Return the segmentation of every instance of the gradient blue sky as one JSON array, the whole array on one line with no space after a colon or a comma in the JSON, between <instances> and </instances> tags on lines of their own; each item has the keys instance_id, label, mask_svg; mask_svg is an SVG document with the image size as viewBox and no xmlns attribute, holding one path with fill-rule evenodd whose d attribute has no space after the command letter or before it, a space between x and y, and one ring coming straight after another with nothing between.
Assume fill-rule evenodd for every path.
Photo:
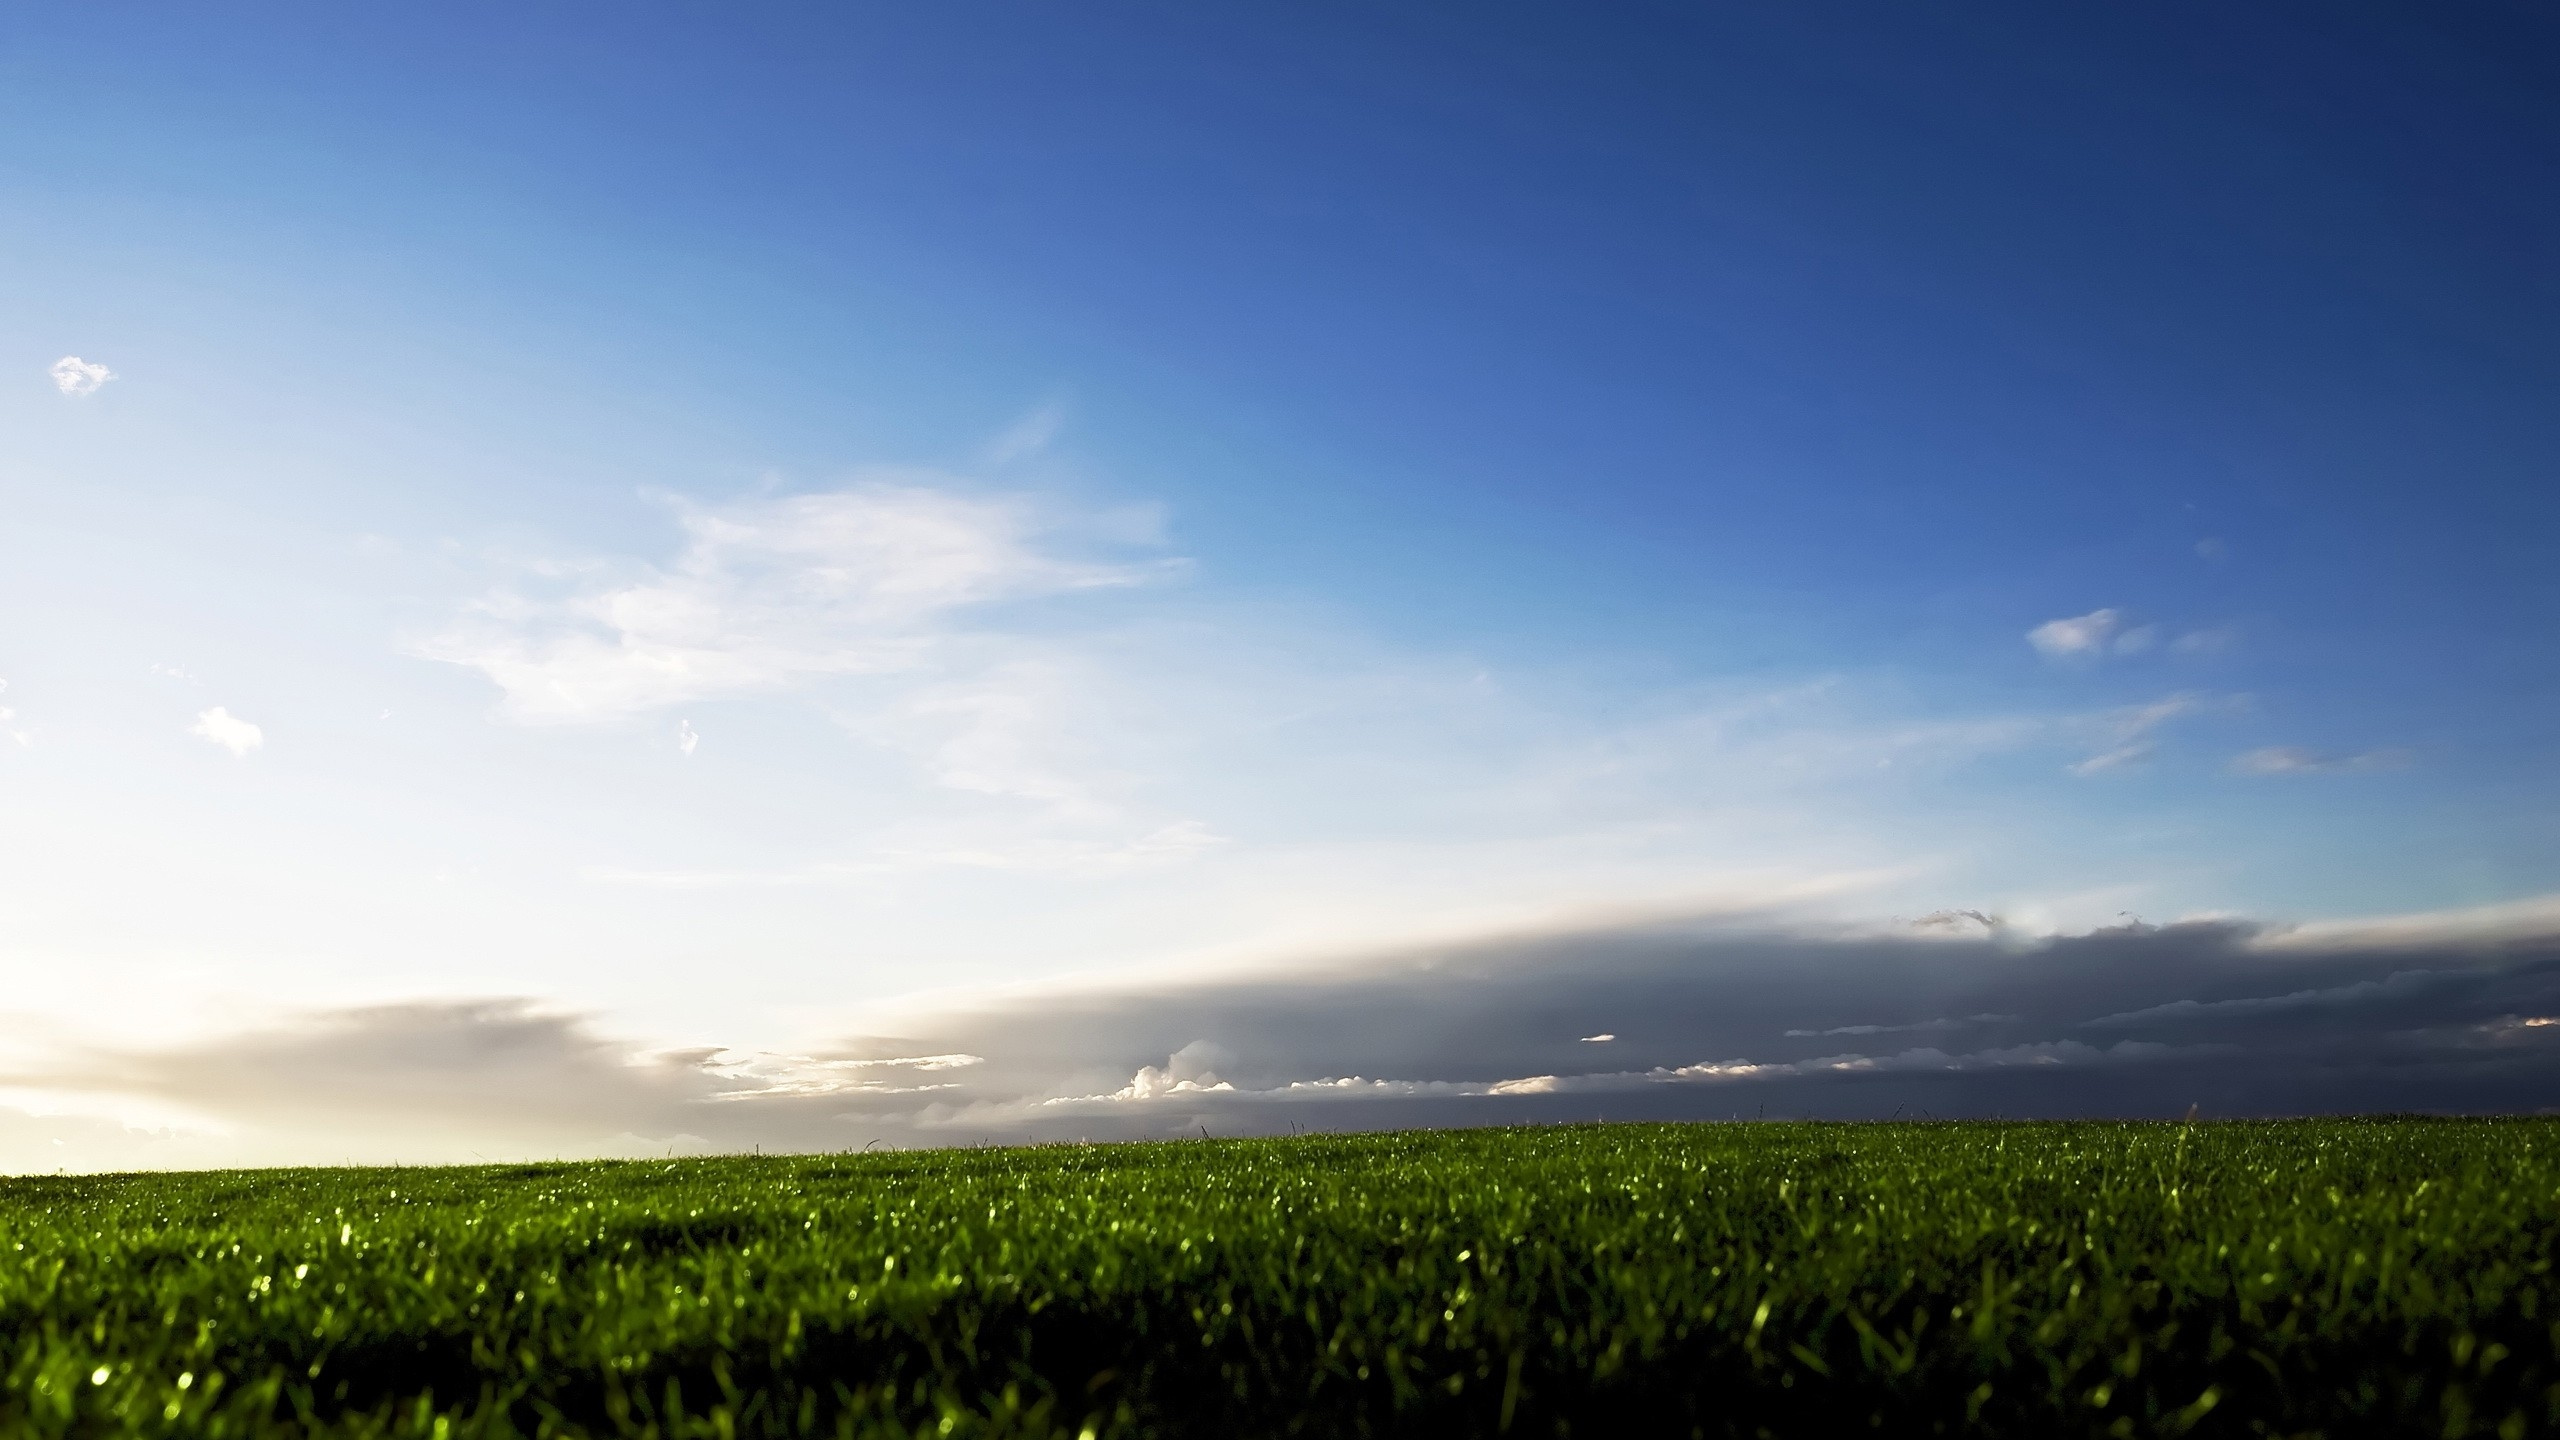
<instances>
[{"instance_id":1,"label":"gradient blue sky","mask_svg":"<svg viewBox=\"0 0 2560 1440\"><path fill-rule=\"evenodd\" d=\"M2555 455L2560 455L2560 29L2512 6L1775 7L298 6L21 8L0 29L0 437L0 860L19 1035L139 1044L308 1006L520 994L655 1042L807 1047L892 1005L1073 976L1183 974L1613 916L1748 911L1851 924L1974 907L2033 932L2214 913L2284 922L2501 905L2560 891ZM73 395L47 369L71 355L114 375Z\"/></svg>"}]
</instances>

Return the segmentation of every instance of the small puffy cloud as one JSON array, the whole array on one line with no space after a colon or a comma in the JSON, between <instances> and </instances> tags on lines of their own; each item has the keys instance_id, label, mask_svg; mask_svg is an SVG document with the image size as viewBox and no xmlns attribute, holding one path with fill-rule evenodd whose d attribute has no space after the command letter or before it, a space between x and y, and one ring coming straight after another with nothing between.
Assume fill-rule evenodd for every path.
<instances>
[{"instance_id":1,"label":"small puffy cloud","mask_svg":"<svg viewBox=\"0 0 2560 1440\"><path fill-rule=\"evenodd\" d=\"M225 707L216 706L200 713L188 732L230 751L236 757L242 757L263 744L261 727L231 715Z\"/></svg>"},{"instance_id":2,"label":"small puffy cloud","mask_svg":"<svg viewBox=\"0 0 2560 1440\"><path fill-rule=\"evenodd\" d=\"M688 757L694 753L698 745L699 736L688 720L679 720L676 743L680 753Z\"/></svg>"},{"instance_id":3,"label":"small puffy cloud","mask_svg":"<svg viewBox=\"0 0 2560 1440\"><path fill-rule=\"evenodd\" d=\"M2123 622L2122 612L2114 608L2102 608L2083 615L2046 621L2027 632L2026 639L2040 654L2059 659L2091 658L2103 654L2117 637Z\"/></svg>"},{"instance_id":4,"label":"small puffy cloud","mask_svg":"<svg viewBox=\"0 0 2560 1440\"><path fill-rule=\"evenodd\" d=\"M2408 762L2406 751L2384 749L2344 755L2328 754L2294 746L2270 746L2247 751L2232 760L2231 769L2238 774L2261 776L2287 776L2332 773L2357 773L2396 768Z\"/></svg>"},{"instance_id":5,"label":"small puffy cloud","mask_svg":"<svg viewBox=\"0 0 2560 1440\"><path fill-rule=\"evenodd\" d=\"M1108 1098L1124 1101L1140 1101L1235 1090L1234 1086L1220 1078L1213 1067L1228 1062L1228 1053L1221 1047L1209 1041L1196 1041L1171 1054L1165 1067L1142 1066L1128 1085Z\"/></svg>"},{"instance_id":6,"label":"small puffy cloud","mask_svg":"<svg viewBox=\"0 0 2560 1440\"><path fill-rule=\"evenodd\" d=\"M1605 1032L1582 1037L1579 1043L1592 1044L1598 1044L1613 1043L1617 1038L1614 1033Z\"/></svg>"},{"instance_id":7,"label":"small puffy cloud","mask_svg":"<svg viewBox=\"0 0 2560 1440\"><path fill-rule=\"evenodd\" d=\"M66 396L79 397L93 394L109 381L117 377L106 365L86 361L77 356L65 356L52 363L48 372L60 393Z\"/></svg>"}]
</instances>

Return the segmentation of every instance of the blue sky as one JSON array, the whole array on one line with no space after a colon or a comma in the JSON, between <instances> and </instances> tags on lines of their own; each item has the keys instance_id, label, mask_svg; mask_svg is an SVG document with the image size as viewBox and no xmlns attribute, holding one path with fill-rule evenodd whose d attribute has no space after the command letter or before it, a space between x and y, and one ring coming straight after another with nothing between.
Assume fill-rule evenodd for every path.
<instances>
[{"instance_id":1,"label":"blue sky","mask_svg":"<svg viewBox=\"0 0 2560 1440\"><path fill-rule=\"evenodd\" d=\"M2560 118L2551 21L2518 7L1624 8L618 7L276 7L25 13L0 43L0 551L0 819L30 1108L60 1108L53 1043L160 1045L313 1007L520 996L641 1043L806 1050L993 989L1333 963L1403 945L1646 917L1746 913L1835 927L1977 908L2027 936L2212 914L2283 923L2533 905L2557 886L2552 458L2560 452Z\"/></svg>"}]
</instances>

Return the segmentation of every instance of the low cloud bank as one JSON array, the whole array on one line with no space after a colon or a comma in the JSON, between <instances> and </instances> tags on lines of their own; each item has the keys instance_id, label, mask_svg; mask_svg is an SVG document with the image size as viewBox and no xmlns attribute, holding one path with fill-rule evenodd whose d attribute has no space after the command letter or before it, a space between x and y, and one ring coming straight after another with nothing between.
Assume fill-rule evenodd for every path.
<instances>
[{"instance_id":1,"label":"low cloud bank","mask_svg":"<svg viewBox=\"0 0 2560 1440\"><path fill-rule=\"evenodd\" d=\"M202 1116L199 1128L147 1131L86 1119L18 1116L0 1125L0 1158L16 1168L405 1159L896 1146L1611 1118L2074 1116L2258 1115L2393 1110L2531 1110L2560 1104L2560 928L2391 922L2282 933L2215 921L2021 942L1989 926L1920 926L1872 936L1805 936L1657 925L1492 940L1256 977L1028 994L945 1011L808 1056L634 1048L534 1001L422 1002L308 1015L177 1049L67 1053L0 1080L16 1094L92 1104L118 1097Z\"/></svg>"}]
</instances>

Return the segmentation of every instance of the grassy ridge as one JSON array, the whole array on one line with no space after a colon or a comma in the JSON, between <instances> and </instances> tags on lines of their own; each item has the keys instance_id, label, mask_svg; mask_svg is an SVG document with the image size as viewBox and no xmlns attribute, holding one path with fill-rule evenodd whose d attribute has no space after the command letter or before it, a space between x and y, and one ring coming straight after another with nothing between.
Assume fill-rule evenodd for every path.
<instances>
[{"instance_id":1,"label":"grassy ridge","mask_svg":"<svg viewBox=\"0 0 2560 1440\"><path fill-rule=\"evenodd\" d=\"M2501 1436L2560 1434L2560 1123L2531 1120L2157 1125L1648 1125L662 1163L16 1179L0 1182L0 1428L9 1435L1292 1435L1819 1434Z\"/></svg>"}]
</instances>

